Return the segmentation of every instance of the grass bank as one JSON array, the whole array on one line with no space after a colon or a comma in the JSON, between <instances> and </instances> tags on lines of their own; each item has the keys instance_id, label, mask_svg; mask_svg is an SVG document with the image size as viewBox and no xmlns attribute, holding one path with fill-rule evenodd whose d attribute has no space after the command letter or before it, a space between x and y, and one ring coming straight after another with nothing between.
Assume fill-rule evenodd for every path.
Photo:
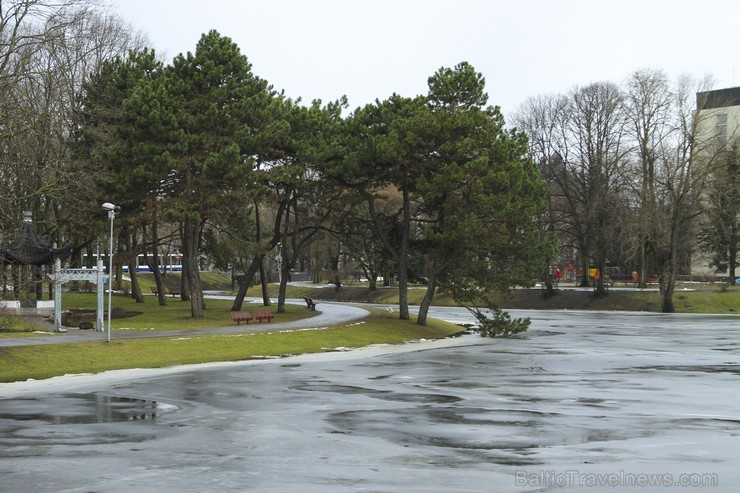
<instances>
[{"instance_id":1,"label":"grass bank","mask_svg":"<svg viewBox=\"0 0 740 493\"><path fill-rule=\"evenodd\" d=\"M543 297L544 291L537 289L516 289L507 294L494 296L500 306L507 309L545 309L645 311L660 312L660 298L656 289L636 290L611 289L606 297L595 298L592 291L577 291L570 289L571 285L565 285L550 297ZM678 283L673 302L678 313L696 313L727 314L740 313L740 287L719 283L708 284L694 283ZM305 296L325 301L339 301L359 303L398 304L397 287L379 288L371 291L366 284L348 282L337 291L333 285L287 285L287 297L300 299ZM231 285L228 279L216 273L203 273L202 278L204 289L230 291ZM410 304L419 305L424 295L425 287L412 287L408 294ZM433 301L435 306L456 306L456 302L444 293L438 293ZM149 293L154 283L152 274L139 273L140 283L144 292ZM166 277L166 287L176 287L180 284L179 273L169 273ZM260 286L254 286L248 291L248 296L261 297ZM277 285L270 285L270 295L277 298Z\"/></svg>"},{"instance_id":2,"label":"grass bank","mask_svg":"<svg viewBox=\"0 0 740 493\"><path fill-rule=\"evenodd\" d=\"M555 292L553 296L545 297L542 289L516 289L507 294L493 296L498 304L505 309L580 310L628 311L660 312L660 295L655 289L637 290L611 289L605 297L594 297L593 292L589 290L583 291L563 288ZM678 286L673 299L677 313L740 314L740 287L718 284L687 284ZM373 291L364 286L344 286L337 291L333 286L306 286L288 286L288 297L297 298L308 296L318 300L392 304L398 303L397 288L379 288ZM418 306L424 295L424 288L411 288L409 292L409 303ZM435 296L433 304L437 306L456 306L455 302L443 292ZM254 288L248 293L252 296L259 296L259 290Z\"/></svg>"},{"instance_id":3,"label":"grass bank","mask_svg":"<svg viewBox=\"0 0 740 493\"><path fill-rule=\"evenodd\" d=\"M460 326L432 319L425 327L417 326L414 321L401 321L396 315L380 310L375 310L365 319L320 330L290 330L270 332L147 339L112 340L109 344L104 342L11 347L0 348L0 383L30 379L43 379L64 374L95 373L111 370L133 368L158 368L178 365L225 361L237 361L250 359L332 351L338 348L355 348L375 344L396 344L411 340L441 338L460 332Z\"/></svg>"},{"instance_id":4,"label":"grass bank","mask_svg":"<svg viewBox=\"0 0 740 493\"><path fill-rule=\"evenodd\" d=\"M339 347L357 347L382 343L394 344L413 339L445 337L460 330L458 326L431 319L426 327L417 326L414 321L401 321L393 314L383 311L374 311L373 315L355 324L346 324L319 331L293 331L231 335L190 336L119 340L114 337L111 343L62 344L0 348L0 382L30 379L41 379L64 374L89 373L128 368L150 368L329 351ZM190 303L169 297L167 306L160 307L154 297L148 296L145 303L139 304L127 296L118 295L113 298L112 330L166 331L211 328L234 325L229 313L233 299L207 299L204 319L190 318ZM542 291L521 289L498 297L500 306L510 309L542 309L659 311L659 295L656 291L611 290L607 297L595 298L591 292L560 289L554 296L544 297ZM678 287L674 300L678 312L690 313L736 314L740 311L740 287L725 285L689 285ZM396 288L381 288L371 291L365 286L344 286L337 291L334 286L290 285L287 294L289 298L311 297L323 301L345 301L359 303L398 304ZM95 294L64 293L63 309L95 310ZM287 313L275 315L279 321L291 321L316 314L294 305L286 305ZM409 290L409 302L418 305L424 294L423 288ZM441 294L435 297L435 306L456 305L448 296ZM208 288L228 290L230 286L222 279L214 278ZM18 337L29 333L5 332L0 337ZM253 288L248 296L261 297L259 288ZM142 275L142 288L146 293L148 279ZM245 304L244 309L251 310L263 306ZM179 281L171 274L168 282L174 285ZM277 287L271 286L271 296L277 296ZM21 324L20 330L28 330L30 326Z\"/></svg>"}]
</instances>

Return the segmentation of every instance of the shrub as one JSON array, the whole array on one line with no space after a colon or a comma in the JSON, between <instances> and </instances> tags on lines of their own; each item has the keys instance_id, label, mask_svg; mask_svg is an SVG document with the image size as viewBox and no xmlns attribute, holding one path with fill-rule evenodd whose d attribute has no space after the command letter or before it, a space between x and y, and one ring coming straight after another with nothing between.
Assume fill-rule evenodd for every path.
<instances>
[{"instance_id":1,"label":"shrub","mask_svg":"<svg viewBox=\"0 0 740 493\"><path fill-rule=\"evenodd\" d=\"M531 320L530 318L517 318L512 320L510 314L497 307L489 307L492 317L477 308L473 309L472 312L478 322L481 335L485 337L509 336L526 331L529 327Z\"/></svg>"}]
</instances>

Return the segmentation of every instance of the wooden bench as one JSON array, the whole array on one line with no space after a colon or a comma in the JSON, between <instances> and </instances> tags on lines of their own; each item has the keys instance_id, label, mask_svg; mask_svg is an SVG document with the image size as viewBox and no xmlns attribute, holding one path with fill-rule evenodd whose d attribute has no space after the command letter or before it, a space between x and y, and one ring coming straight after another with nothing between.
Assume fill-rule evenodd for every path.
<instances>
[{"instance_id":1,"label":"wooden bench","mask_svg":"<svg viewBox=\"0 0 740 493\"><path fill-rule=\"evenodd\" d=\"M270 310L254 310L254 318L260 322L261 324L263 319L266 319L270 323L274 315Z\"/></svg>"},{"instance_id":2,"label":"wooden bench","mask_svg":"<svg viewBox=\"0 0 740 493\"><path fill-rule=\"evenodd\" d=\"M245 321L248 325L249 322L252 318L247 311L231 311L231 316L232 320L236 322L239 326L241 321Z\"/></svg>"},{"instance_id":3,"label":"wooden bench","mask_svg":"<svg viewBox=\"0 0 740 493\"><path fill-rule=\"evenodd\" d=\"M307 309L312 310L310 311L315 311L315 309L317 304L312 298L304 297L304 299L307 305Z\"/></svg>"},{"instance_id":4,"label":"wooden bench","mask_svg":"<svg viewBox=\"0 0 740 493\"><path fill-rule=\"evenodd\" d=\"M169 294L173 296L174 297L179 296L181 295L181 291L178 289L171 288L167 288L167 294Z\"/></svg>"}]
</instances>

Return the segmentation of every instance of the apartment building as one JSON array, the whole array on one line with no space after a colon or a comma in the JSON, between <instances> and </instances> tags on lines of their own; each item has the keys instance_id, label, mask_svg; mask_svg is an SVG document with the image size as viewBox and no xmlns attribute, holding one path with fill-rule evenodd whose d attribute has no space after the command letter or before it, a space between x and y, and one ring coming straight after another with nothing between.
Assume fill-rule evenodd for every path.
<instances>
[{"instance_id":1,"label":"apartment building","mask_svg":"<svg viewBox=\"0 0 740 493\"><path fill-rule=\"evenodd\" d=\"M740 87L730 88L697 93L696 117L699 126L700 140L711 142L718 148L725 147L728 142L740 140Z\"/></svg>"},{"instance_id":2,"label":"apartment building","mask_svg":"<svg viewBox=\"0 0 740 493\"><path fill-rule=\"evenodd\" d=\"M715 157L729 146L740 143L740 87L735 87L697 93L695 119L697 124L699 148L698 152ZM707 254L694 254L692 260L692 272L712 275L716 273L721 277L729 273L725 271L715 272Z\"/></svg>"}]
</instances>

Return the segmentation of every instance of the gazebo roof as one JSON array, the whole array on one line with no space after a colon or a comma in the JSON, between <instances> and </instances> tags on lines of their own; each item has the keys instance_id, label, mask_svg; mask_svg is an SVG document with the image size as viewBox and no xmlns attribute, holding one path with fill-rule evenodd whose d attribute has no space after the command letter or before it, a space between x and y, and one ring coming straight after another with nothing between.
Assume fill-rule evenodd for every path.
<instances>
[{"instance_id":1,"label":"gazebo roof","mask_svg":"<svg viewBox=\"0 0 740 493\"><path fill-rule=\"evenodd\" d=\"M72 251L72 247L55 248L47 243L43 242L36 232L32 222L30 213L25 213L23 222L17 231L13 242L3 245L0 249L0 260L9 263L25 265L43 265L52 264L56 258L63 260L69 257Z\"/></svg>"}]
</instances>

